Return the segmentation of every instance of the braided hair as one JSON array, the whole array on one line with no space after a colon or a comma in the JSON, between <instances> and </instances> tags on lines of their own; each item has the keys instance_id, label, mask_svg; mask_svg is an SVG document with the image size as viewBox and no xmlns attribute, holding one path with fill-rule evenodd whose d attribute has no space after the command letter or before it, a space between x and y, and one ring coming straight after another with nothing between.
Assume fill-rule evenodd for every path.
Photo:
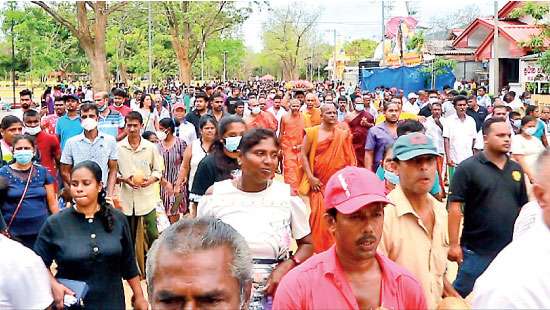
<instances>
[{"instance_id":1,"label":"braided hair","mask_svg":"<svg viewBox=\"0 0 550 310\"><path fill-rule=\"evenodd\" d=\"M115 220L112 212L112 208L106 199L106 192L103 187L97 197L97 202L100 207L98 214L101 221L103 225L105 230L109 233L113 231L114 223ZM94 176L95 179L99 184L102 180L102 170L98 164L89 160L81 162L74 166L72 173L79 169L84 168L90 171Z\"/></svg>"}]
</instances>

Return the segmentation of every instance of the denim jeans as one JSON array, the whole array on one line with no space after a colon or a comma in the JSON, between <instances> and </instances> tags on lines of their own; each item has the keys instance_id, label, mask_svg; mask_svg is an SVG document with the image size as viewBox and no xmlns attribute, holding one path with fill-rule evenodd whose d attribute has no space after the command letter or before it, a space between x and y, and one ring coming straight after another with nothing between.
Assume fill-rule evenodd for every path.
<instances>
[{"instance_id":1,"label":"denim jeans","mask_svg":"<svg viewBox=\"0 0 550 310\"><path fill-rule=\"evenodd\" d=\"M453 284L456 291L465 299L472 291L476 280L487 268L498 253L484 254L479 254L465 247L462 247L463 255L463 261L458 270L457 276Z\"/></svg>"}]
</instances>

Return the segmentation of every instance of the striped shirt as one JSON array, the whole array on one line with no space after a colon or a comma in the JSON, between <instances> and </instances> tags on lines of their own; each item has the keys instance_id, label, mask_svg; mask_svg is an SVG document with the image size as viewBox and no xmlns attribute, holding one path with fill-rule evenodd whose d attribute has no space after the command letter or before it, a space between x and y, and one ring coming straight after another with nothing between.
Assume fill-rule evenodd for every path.
<instances>
[{"instance_id":1,"label":"striped shirt","mask_svg":"<svg viewBox=\"0 0 550 310\"><path fill-rule=\"evenodd\" d=\"M125 123L124 118L119 112L110 109L110 113L106 116L99 115L98 124L98 130L103 133L110 135L117 139L119 133L119 129L124 128Z\"/></svg>"}]
</instances>

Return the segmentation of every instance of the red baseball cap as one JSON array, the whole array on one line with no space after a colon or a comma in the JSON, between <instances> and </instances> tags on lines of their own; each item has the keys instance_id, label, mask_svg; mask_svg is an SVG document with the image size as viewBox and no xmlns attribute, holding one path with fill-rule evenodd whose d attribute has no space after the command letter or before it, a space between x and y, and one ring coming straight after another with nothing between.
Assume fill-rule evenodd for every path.
<instances>
[{"instance_id":1,"label":"red baseball cap","mask_svg":"<svg viewBox=\"0 0 550 310\"><path fill-rule=\"evenodd\" d=\"M172 110L173 111L179 108L184 108L182 109L186 110L186 108L184 104L182 103L177 103L173 105Z\"/></svg>"},{"instance_id":2,"label":"red baseball cap","mask_svg":"<svg viewBox=\"0 0 550 310\"><path fill-rule=\"evenodd\" d=\"M373 203L380 202L387 204L393 204L386 198L384 183L370 170L363 168L349 166L340 170L331 176L326 186L324 194L324 205L326 210L333 208L344 214L350 214L360 209L366 205Z\"/></svg>"}]
</instances>

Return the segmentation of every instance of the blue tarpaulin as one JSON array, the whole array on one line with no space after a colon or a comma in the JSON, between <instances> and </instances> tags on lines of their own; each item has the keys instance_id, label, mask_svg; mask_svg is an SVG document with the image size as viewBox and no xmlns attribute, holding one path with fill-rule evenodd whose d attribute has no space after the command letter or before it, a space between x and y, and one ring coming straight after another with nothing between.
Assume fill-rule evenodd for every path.
<instances>
[{"instance_id":1,"label":"blue tarpaulin","mask_svg":"<svg viewBox=\"0 0 550 310\"><path fill-rule=\"evenodd\" d=\"M430 89L431 76L430 73L422 72L422 69L426 66L421 65L412 67L380 68L365 68L359 71L359 82L362 90L374 91L377 86L391 87L395 87L403 90L405 94L424 89ZM446 68L447 72L436 77L435 85L435 89L442 90L444 85L449 85L452 87L456 79L450 68Z\"/></svg>"}]
</instances>

